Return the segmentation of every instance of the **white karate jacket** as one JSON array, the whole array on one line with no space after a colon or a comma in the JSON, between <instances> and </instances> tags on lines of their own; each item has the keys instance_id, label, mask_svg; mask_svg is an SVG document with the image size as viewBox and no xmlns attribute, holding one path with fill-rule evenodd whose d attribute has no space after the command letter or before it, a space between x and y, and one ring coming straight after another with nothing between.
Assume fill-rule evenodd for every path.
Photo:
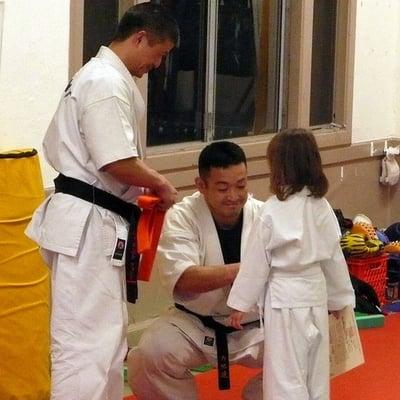
<instances>
[{"instance_id":1,"label":"white karate jacket","mask_svg":"<svg viewBox=\"0 0 400 400\"><path fill-rule=\"evenodd\" d=\"M214 221L202 194L198 192L184 198L182 202L176 204L167 212L155 262L162 285L166 288L170 295L174 297L174 287L183 272L191 266L212 265L223 265L224 261ZM216 320L226 325L231 310L226 303L230 290L229 286L205 293L188 295L184 298L175 297L174 301L180 303L193 312L203 315L211 315ZM260 349L258 345L264 340L264 330L260 329L247 329L233 333L228 336L229 349L231 362L251 354L255 359ZM204 346L204 336L215 337L213 329L204 328L201 322L195 317L180 311L172 311L168 316L169 321L186 333L200 348L209 353L215 352L215 347ZM249 237L250 230L263 203L249 196L244 208L241 247L241 253L243 253L243 248ZM246 315L245 322L258 320L259 314L253 312Z\"/></svg>"},{"instance_id":2,"label":"white karate jacket","mask_svg":"<svg viewBox=\"0 0 400 400\"><path fill-rule=\"evenodd\" d=\"M112 162L132 157L140 157L142 153L138 125L144 114L144 101L132 77L124 64L108 47L102 47L96 57L92 58L73 78L62 95L58 108L48 129L43 143L46 159L53 168L64 175L79 179L111 193L127 201L133 202L143 189L119 183L108 174L99 169ZM26 234L44 249L72 256L76 256L81 240L82 234L92 207L97 207L104 216L105 236L114 236L106 239L109 243L105 251L110 254L117 234L122 238L127 237L127 224L122 218L107 211L87 202L63 193L56 193L49 197L36 211L30 224L27 229Z\"/></svg>"},{"instance_id":3,"label":"white karate jacket","mask_svg":"<svg viewBox=\"0 0 400 400\"><path fill-rule=\"evenodd\" d=\"M309 196L309 190L305 188L284 201L279 201L276 196L271 197L264 205L250 233L251 240L247 241L239 273L233 285L228 302L229 307L248 312L257 302L264 305L265 289L270 291L272 308L290 308L327 305L329 310L339 310L348 305L355 306L355 298L346 263L340 247L340 229L333 210L325 198L318 199Z\"/></svg>"}]
</instances>

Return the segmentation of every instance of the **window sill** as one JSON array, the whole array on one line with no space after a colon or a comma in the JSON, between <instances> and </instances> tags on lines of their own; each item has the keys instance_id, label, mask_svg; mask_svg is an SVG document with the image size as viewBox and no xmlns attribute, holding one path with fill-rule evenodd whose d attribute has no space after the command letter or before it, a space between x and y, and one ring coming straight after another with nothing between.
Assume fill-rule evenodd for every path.
<instances>
[{"instance_id":1,"label":"window sill","mask_svg":"<svg viewBox=\"0 0 400 400\"><path fill-rule=\"evenodd\" d=\"M171 171L179 169L189 169L197 166L197 160L200 152L207 143L203 142L191 142L187 143L182 143L152 147L147 149L147 155L146 162L153 168L159 171ZM327 148L349 146L351 143L351 136L348 130L344 128L326 128L322 127L313 130L319 147L322 150ZM274 134L269 133L267 134L253 135L240 138L236 138L232 140L243 148L248 159L260 158L264 159L267 146Z\"/></svg>"}]
</instances>

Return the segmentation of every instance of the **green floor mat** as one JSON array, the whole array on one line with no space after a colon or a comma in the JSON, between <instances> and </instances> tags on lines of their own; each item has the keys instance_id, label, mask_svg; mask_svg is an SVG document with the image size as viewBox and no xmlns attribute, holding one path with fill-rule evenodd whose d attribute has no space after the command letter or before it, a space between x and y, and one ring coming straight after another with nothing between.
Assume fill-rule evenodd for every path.
<instances>
[{"instance_id":1,"label":"green floor mat","mask_svg":"<svg viewBox=\"0 0 400 400\"><path fill-rule=\"evenodd\" d=\"M355 313L356 317L356 320L358 328L361 329L380 327L384 326L384 315L380 314L376 314L374 315L357 312Z\"/></svg>"},{"instance_id":2,"label":"green floor mat","mask_svg":"<svg viewBox=\"0 0 400 400\"><path fill-rule=\"evenodd\" d=\"M191 368L191 371L197 373L206 372L212 369L213 368L212 365L208 364L204 364L206 365L198 366L200 367Z\"/></svg>"}]
</instances>

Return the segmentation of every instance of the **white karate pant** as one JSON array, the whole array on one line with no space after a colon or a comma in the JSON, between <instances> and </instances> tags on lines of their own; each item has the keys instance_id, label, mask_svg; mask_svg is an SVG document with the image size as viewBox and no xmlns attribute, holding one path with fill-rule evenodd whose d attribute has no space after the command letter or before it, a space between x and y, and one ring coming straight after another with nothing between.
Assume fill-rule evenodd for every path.
<instances>
[{"instance_id":1,"label":"white karate pant","mask_svg":"<svg viewBox=\"0 0 400 400\"><path fill-rule=\"evenodd\" d=\"M162 317L144 332L137 349L132 350L128 356L128 382L139 400L197 400L198 396L194 379L189 369L210 363L216 366L216 355L212 356L202 351L201 346L173 323L168 322L167 318ZM263 343L257 343L250 352L248 348L239 353L235 353L235 360L230 365L237 364L255 368L262 368ZM262 400L262 372L248 382L242 393L243 399ZM204 337L198 330L193 337L200 336ZM250 353L257 354L256 358L252 357ZM191 329L196 330L195 325ZM215 385L219 385L216 379Z\"/></svg>"},{"instance_id":2,"label":"white karate pant","mask_svg":"<svg viewBox=\"0 0 400 400\"><path fill-rule=\"evenodd\" d=\"M112 246L115 240L115 230L111 224L105 223L98 210L94 209L88 221L77 257L71 257L61 254L43 251L45 259L50 262L52 274L51 346L51 400L121 400L123 396L123 362L127 351L126 338L127 316L124 291L124 268L111 265Z\"/></svg>"},{"instance_id":3,"label":"white karate pant","mask_svg":"<svg viewBox=\"0 0 400 400\"><path fill-rule=\"evenodd\" d=\"M265 337L264 373L263 378L268 384L264 386L264 400L329 400L329 346L328 313L326 306L320 307L288 308L276 309L271 308L269 296L267 295L264 319Z\"/></svg>"}]
</instances>

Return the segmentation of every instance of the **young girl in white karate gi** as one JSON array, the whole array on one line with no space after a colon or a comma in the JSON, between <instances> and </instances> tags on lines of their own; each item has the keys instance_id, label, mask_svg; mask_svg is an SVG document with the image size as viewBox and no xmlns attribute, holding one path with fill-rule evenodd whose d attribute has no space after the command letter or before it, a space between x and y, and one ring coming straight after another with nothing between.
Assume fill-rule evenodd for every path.
<instances>
[{"instance_id":1,"label":"young girl in white karate gi","mask_svg":"<svg viewBox=\"0 0 400 400\"><path fill-rule=\"evenodd\" d=\"M232 326L240 329L243 313L253 309L256 303L264 310L265 343L264 362L264 400L329 400L329 346L328 311L335 313L349 305L354 307L355 299L346 263L340 247L340 229L332 208L324 197L328 188L328 181L322 169L321 159L315 139L311 132L301 129L294 129L281 132L274 136L267 149L267 157L270 167L270 185L273 195L263 206L249 236L242 259L239 273L235 280L227 303L233 310L229 321Z\"/></svg>"}]
</instances>

